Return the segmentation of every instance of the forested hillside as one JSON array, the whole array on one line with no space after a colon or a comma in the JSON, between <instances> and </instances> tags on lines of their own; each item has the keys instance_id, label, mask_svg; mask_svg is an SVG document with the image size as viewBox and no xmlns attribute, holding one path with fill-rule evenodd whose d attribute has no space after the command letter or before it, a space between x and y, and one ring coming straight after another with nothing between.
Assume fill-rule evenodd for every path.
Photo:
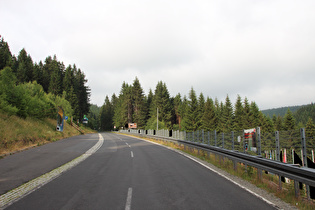
<instances>
[{"instance_id":1,"label":"forested hillside","mask_svg":"<svg viewBox=\"0 0 315 210\"><path fill-rule=\"evenodd\" d=\"M263 114L271 116L276 115L276 116L281 115L279 116L284 117L287 112L287 111L289 108L291 112L294 112L301 108L303 105L299 106L291 106L276 108L269 109L263 110L262 111Z\"/></svg>"},{"instance_id":2,"label":"forested hillside","mask_svg":"<svg viewBox=\"0 0 315 210\"><path fill-rule=\"evenodd\" d=\"M315 104L313 103L311 103L311 104L303 106L294 112L294 117L296 118L297 122L300 122L305 125L306 124L307 124L310 119L314 122L315 122Z\"/></svg>"},{"instance_id":3,"label":"forested hillside","mask_svg":"<svg viewBox=\"0 0 315 210\"><path fill-rule=\"evenodd\" d=\"M305 111L305 118L307 121L296 119L294 114L288 109L283 117L279 115L267 116L260 111L258 105L253 101L249 102L247 98L242 99L239 95L234 104L230 101L228 94L224 102L220 102L217 98L213 99L200 93L198 96L193 88L189 91L188 97L178 94L174 97L170 96L166 84L161 81L157 84L154 91L150 90L146 96L137 77L131 85L124 82L121 87L119 95L114 94L110 97L106 96L105 100L100 112L100 130L113 130L115 125L116 129L126 128L128 123L137 123L139 129L157 129L157 114L159 123L158 125L159 129L170 129L192 131L200 130L202 129L211 131L216 130L220 132L239 131L245 129L261 126L262 132L272 132L278 130L292 130L301 127L310 127L314 126L313 120L307 111Z\"/></svg>"},{"instance_id":4,"label":"forested hillside","mask_svg":"<svg viewBox=\"0 0 315 210\"><path fill-rule=\"evenodd\" d=\"M58 106L63 108L68 116L72 116L77 120L82 120L84 114L88 114L90 105L89 103L90 91L86 84L87 80L83 72L77 68L75 64L65 67L64 63L57 60L56 56L48 56L44 61L34 62L29 54L23 48L17 57L11 53L8 43L0 36L0 111L10 115L16 115L23 118L29 117L40 118L51 117L56 118L56 109Z\"/></svg>"}]
</instances>

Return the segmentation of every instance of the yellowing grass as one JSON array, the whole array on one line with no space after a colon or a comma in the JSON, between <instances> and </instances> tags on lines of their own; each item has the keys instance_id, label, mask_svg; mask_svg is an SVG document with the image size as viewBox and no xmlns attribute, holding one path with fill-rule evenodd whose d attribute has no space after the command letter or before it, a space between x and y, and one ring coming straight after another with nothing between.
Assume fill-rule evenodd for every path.
<instances>
[{"instance_id":1,"label":"yellowing grass","mask_svg":"<svg viewBox=\"0 0 315 210\"><path fill-rule=\"evenodd\" d=\"M41 145L53 141L81 134L75 129L68 124L65 124L64 131L62 132L56 131L56 120L47 118L42 120L30 118L23 119L16 116L9 116L4 113L0 113L0 157L11 153L31 147ZM89 133L94 131L89 130L88 133ZM87 131L87 129L84 130Z\"/></svg>"}]
</instances>

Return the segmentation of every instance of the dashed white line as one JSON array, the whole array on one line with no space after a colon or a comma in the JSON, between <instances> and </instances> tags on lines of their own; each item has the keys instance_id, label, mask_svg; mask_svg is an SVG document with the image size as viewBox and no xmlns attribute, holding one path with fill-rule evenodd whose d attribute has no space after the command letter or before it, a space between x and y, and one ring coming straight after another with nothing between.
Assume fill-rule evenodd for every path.
<instances>
[{"instance_id":1,"label":"dashed white line","mask_svg":"<svg viewBox=\"0 0 315 210\"><path fill-rule=\"evenodd\" d=\"M134 156L133 151L131 151L131 158L135 157Z\"/></svg>"},{"instance_id":2,"label":"dashed white line","mask_svg":"<svg viewBox=\"0 0 315 210\"><path fill-rule=\"evenodd\" d=\"M131 208L132 193L132 188L129 188L128 190L126 203L125 210L130 210Z\"/></svg>"}]
</instances>

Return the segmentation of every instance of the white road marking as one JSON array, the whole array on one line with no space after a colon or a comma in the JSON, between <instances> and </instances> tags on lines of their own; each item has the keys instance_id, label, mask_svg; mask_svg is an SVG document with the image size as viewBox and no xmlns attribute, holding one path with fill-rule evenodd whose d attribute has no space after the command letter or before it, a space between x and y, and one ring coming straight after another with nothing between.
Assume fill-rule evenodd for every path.
<instances>
[{"instance_id":1,"label":"white road marking","mask_svg":"<svg viewBox=\"0 0 315 210\"><path fill-rule=\"evenodd\" d=\"M131 158L135 157L134 156L133 151L131 151Z\"/></svg>"},{"instance_id":2,"label":"white road marking","mask_svg":"<svg viewBox=\"0 0 315 210\"><path fill-rule=\"evenodd\" d=\"M77 165L83 161L98 150L102 145L104 141L104 139L100 133L99 135L99 139L97 143L91 148L82 155L63 165L49 172L30 181L4 194L0 196L0 209L7 207L17 201L21 199L27 195L42 187L43 186L61 175L61 174Z\"/></svg>"},{"instance_id":3,"label":"white road marking","mask_svg":"<svg viewBox=\"0 0 315 210\"><path fill-rule=\"evenodd\" d=\"M276 207L274 208L278 208L277 205L265 198L249 189L245 187L233 180L221 173L210 167L206 165L200 161L184 153L179 151L155 142L150 141L140 138L133 136L128 136L134 138L154 144L168 149L176 152L184 156L185 156L190 159L203 166L209 170L210 170L222 177L226 179L243 189L255 196L264 201L270 205Z\"/></svg>"},{"instance_id":4,"label":"white road marking","mask_svg":"<svg viewBox=\"0 0 315 210\"><path fill-rule=\"evenodd\" d=\"M132 193L132 188L129 188L128 190L126 203L125 210L130 210L131 208Z\"/></svg>"}]
</instances>

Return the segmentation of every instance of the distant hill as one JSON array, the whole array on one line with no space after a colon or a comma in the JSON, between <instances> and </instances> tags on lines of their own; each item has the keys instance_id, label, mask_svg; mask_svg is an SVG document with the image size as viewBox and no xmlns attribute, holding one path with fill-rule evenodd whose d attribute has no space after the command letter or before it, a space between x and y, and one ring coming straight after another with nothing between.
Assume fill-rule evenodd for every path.
<instances>
[{"instance_id":1,"label":"distant hill","mask_svg":"<svg viewBox=\"0 0 315 210\"><path fill-rule=\"evenodd\" d=\"M291 112L294 112L306 105L302 105L298 106L290 106L277 108L262 110L262 113L267 116L269 115L271 117L275 114L276 116L281 115L279 116L284 117L288 109L290 109Z\"/></svg>"},{"instance_id":2,"label":"distant hill","mask_svg":"<svg viewBox=\"0 0 315 210\"><path fill-rule=\"evenodd\" d=\"M284 117L288 109L292 112L296 122L296 124L301 123L305 126L307 122L310 117L315 123L315 104L313 103L310 104L298 106L292 106L277 108L262 110L262 113L267 116L269 115L272 119L272 117L275 113L276 116L281 115L279 116Z\"/></svg>"},{"instance_id":3,"label":"distant hill","mask_svg":"<svg viewBox=\"0 0 315 210\"><path fill-rule=\"evenodd\" d=\"M312 120L314 124L315 120L315 104L313 103L312 103L304 106L303 106L297 110L294 114L294 116L297 122L302 122L305 126L310 117Z\"/></svg>"}]
</instances>

